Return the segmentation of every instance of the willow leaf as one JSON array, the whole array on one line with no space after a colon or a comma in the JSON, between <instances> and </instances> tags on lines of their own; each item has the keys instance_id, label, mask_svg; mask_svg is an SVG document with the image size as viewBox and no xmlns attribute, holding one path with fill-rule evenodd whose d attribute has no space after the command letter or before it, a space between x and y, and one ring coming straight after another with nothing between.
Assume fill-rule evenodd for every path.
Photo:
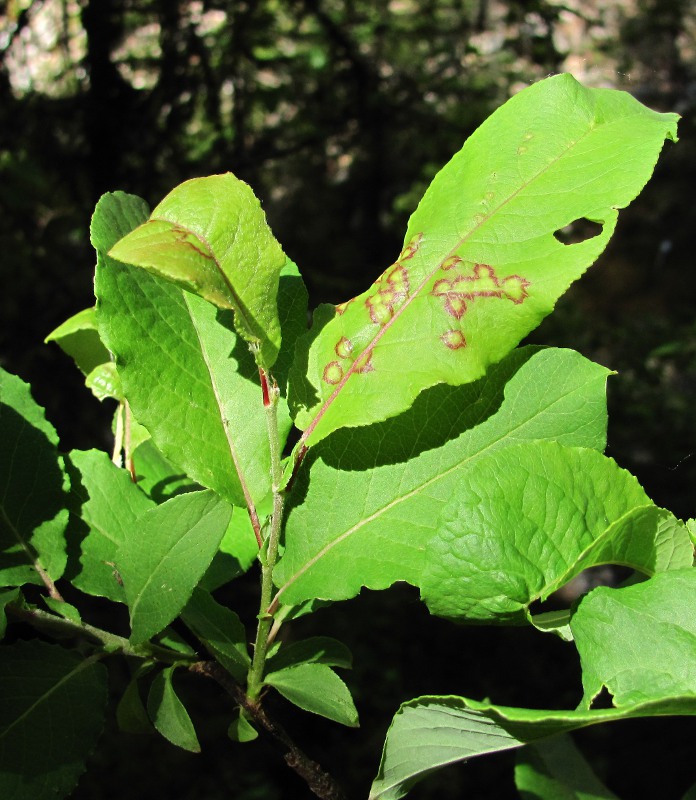
<instances>
[{"instance_id":1,"label":"willow leaf","mask_svg":"<svg viewBox=\"0 0 696 800\"><path fill-rule=\"evenodd\" d=\"M568 287L598 258L613 232L618 214L640 191L651 174L665 138L675 139L677 115L652 112L625 92L584 88L569 75L558 75L523 90L492 115L435 178L410 220L400 256L365 293L338 307L335 315L314 340L307 356L307 379L313 391L302 390L304 407L295 419L307 447L341 426L362 426L403 412L423 389L439 383L458 385L477 379L542 321ZM562 244L558 231L580 220L591 220L602 228L596 236L574 244Z\"/></svg>"},{"instance_id":2,"label":"willow leaf","mask_svg":"<svg viewBox=\"0 0 696 800\"><path fill-rule=\"evenodd\" d=\"M146 269L156 275L165 278L222 308L234 311L235 326L239 334L258 349L259 364L267 369L272 366L278 354L281 338L280 324L276 307L280 271L286 263L286 257L271 232L257 198L247 184L230 173L188 180L170 192L153 211L149 219L112 247L109 255L119 261Z\"/></svg>"},{"instance_id":3,"label":"willow leaf","mask_svg":"<svg viewBox=\"0 0 696 800\"><path fill-rule=\"evenodd\" d=\"M420 585L428 542L436 532L439 515L468 470L481 457L513 443L539 439L561 440L564 444L604 449L606 428L605 385L608 371L570 350L523 348L508 355L479 381L462 387L437 386L425 391L407 413L368 428L337 431L312 451L292 496L285 532L285 551L274 573L283 603L296 604L315 597L334 600L353 597L362 586L382 590L398 579Z\"/></svg>"},{"instance_id":4,"label":"willow leaf","mask_svg":"<svg viewBox=\"0 0 696 800\"><path fill-rule=\"evenodd\" d=\"M673 696L656 690L648 700L619 708L588 710L548 710L504 707L453 696L426 696L404 703L396 714L388 731L378 774L372 786L369 800L398 800L406 795L413 785L437 769L481 755L518 748L526 744L595 724L619 720L675 714L696 715L696 696Z\"/></svg>"},{"instance_id":5,"label":"willow leaf","mask_svg":"<svg viewBox=\"0 0 696 800\"><path fill-rule=\"evenodd\" d=\"M44 410L32 399L30 387L18 377L0 369L0 586L17 586L27 583L42 583L49 578L55 581L62 576L67 560L64 534L68 521L67 507L69 484L63 461L57 450L58 434L45 417Z\"/></svg>"},{"instance_id":6,"label":"willow leaf","mask_svg":"<svg viewBox=\"0 0 696 800\"><path fill-rule=\"evenodd\" d=\"M593 450L561 445L556 442L535 441L512 446L483 457L467 471L450 503L443 510L436 535L429 543L421 586L424 598L433 614L462 621L520 623L528 619L528 607L533 601L546 598L586 568L607 563L623 564L648 575L692 565L693 553L686 527L668 512L653 505L635 478L612 460Z\"/></svg>"},{"instance_id":7,"label":"willow leaf","mask_svg":"<svg viewBox=\"0 0 696 800\"><path fill-rule=\"evenodd\" d=\"M136 419L147 428L161 453L200 485L213 489L237 506L253 508L270 488L269 468L270 454L257 371L250 353L231 329L230 311L220 311L201 298L144 271L112 260L105 253L132 221L132 208L138 209L137 199L119 192L100 199L92 222L92 238L99 255L95 283L98 321L102 337L115 356L121 382ZM283 436L290 426L286 410L280 413Z\"/></svg>"}]
</instances>

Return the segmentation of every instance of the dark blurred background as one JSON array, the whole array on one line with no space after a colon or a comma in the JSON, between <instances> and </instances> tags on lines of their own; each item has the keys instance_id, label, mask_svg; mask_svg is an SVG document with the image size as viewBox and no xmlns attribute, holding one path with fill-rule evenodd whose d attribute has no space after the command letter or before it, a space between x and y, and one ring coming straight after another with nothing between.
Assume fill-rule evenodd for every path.
<instances>
[{"instance_id":1,"label":"dark blurred background","mask_svg":"<svg viewBox=\"0 0 696 800\"><path fill-rule=\"evenodd\" d=\"M346 300L364 289L395 258L407 219L432 177L487 115L522 87L551 73L569 71L588 85L626 89L654 109L681 113L680 144L667 144L652 182L620 219L617 235L596 266L568 294L531 340L573 348L619 372L610 381L609 454L638 475L650 496L682 517L694 516L696 441L692 400L696 386L696 281L694 277L696 153L696 7L687 0L525 0L240 0L7 0L0 12L0 266L2 272L0 364L30 382L67 448L109 447L111 407L103 407L83 388L81 377L55 345L42 345L44 336L71 314L92 304L93 257L88 238L89 215L101 193L118 188L141 195L154 205L175 185L190 177L231 170L253 186L285 251L300 265L313 302ZM510 703L572 707L579 699L577 665L562 644L531 632L458 629L427 619L414 594L398 589L329 609L297 627L324 633L341 626L361 665L352 680L366 724L363 732L330 732L322 723L310 729L308 749L317 743L352 787L363 791L374 771L386 725L400 701L423 691L453 692ZM239 758L213 737L209 756L189 757L162 743L112 741L79 791L87 797L254 798L302 797L304 790L262 749ZM623 798L679 797L696 778L677 723L636 723L626 746L628 727L588 737L587 746ZM417 791L413 797L514 797L509 757L494 757L488 766L471 765ZM655 768L665 760L657 793L647 790L650 760ZM558 675L535 674L535 664L559 658ZM635 785L626 785L631 763L641 765ZM445 640L448 657L429 656ZM192 702L207 703L194 686Z\"/></svg>"}]
</instances>

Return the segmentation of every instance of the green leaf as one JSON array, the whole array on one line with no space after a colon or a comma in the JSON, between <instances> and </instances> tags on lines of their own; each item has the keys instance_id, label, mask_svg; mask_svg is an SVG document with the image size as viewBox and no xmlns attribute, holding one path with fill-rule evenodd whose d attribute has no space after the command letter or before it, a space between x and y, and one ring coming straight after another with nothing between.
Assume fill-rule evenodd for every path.
<instances>
[{"instance_id":1,"label":"green leaf","mask_svg":"<svg viewBox=\"0 0 696 800\"><path fill-rule=\"evenodd\" d=\"M278 309L282 334L282 347L273 368L273 375L278 383L282 396L286 395L289 371L294 359L296 344L299 338L307 332L308 320L308 293L296 264L288 258L280 274L278 297Z\"/></svg>"},{"instance_id":2,"label":"green leaf","mask_svg":"<svg viewBox=\"0 0 696 800\"><path fill-rule=\"evenodd\" d=\"M681 800L696 800L696 784L694 784L684 795Z\"/></svg>"},{"instance_id":3,"label":"green leaf","mask_svg":"<svg viewBox=\"0 0 696 800\"><path fill-rule=\"evenodd\" d=\"M268 668L270 672L274 672L303 663L318 663L333 667L352 668L352 655L349 649L341 642L331 637L317 636L285 645L281 645L280 651L268 661Z\"/></svg>"},{"instance_id":4,"label":"green leaf","mask_svg":"<svg viewBox=\"0 0 696 800\"><path fill-rule=\"evenodd\" d=\"M419 586L429 542L435 533L442 509L478 459L512 443L546 438L570 444L604 449L606 430L605 384L608 371L570 350L523 348L512 353L477 382L457 388L438 386L425 391L408 412L380 424L361 429L337 431L309 454L291 498L285 533L285 551L274 574L283 603L297 604L309 598L344 599L354 596L362 586L380 590L400 579Z\"/></svg>"},{"instance_id":5,"label":"green leaf","mask_svg":"<svg viewBox=\"0 0 696 800\"><path fill-rule=\"evenodd\" d=\"M518 753L515 771L515 783L523 800L619 800L617 796L601 783L585 759L566 734L549 738L521 749Z\"/></svg>"},{"instance_id":6,"label":"green leaf","mask_svg":"<svg viewBox=\"0 0 696 800\"><path fill-rule=\"evenodd\" d=\"M121 402L124 398L122 385L117 371L116 364L110 360L97 366L87 374L85 381L86 386L98 400L110 399L114 399Z\"/></svg>"},{"instance_id":7,"label":"green leaf","mask_svg":"<svg viewBox=\"0 0 696 800\"><path fill-rule=\"evenodd\" d=\"M138 675L129 683L116 708L116 717L119 729L124 732L137 734L153 732L153 728L140 695L138 681Z\"/></svg>"},{"instance_id":8,"label":"green leaf","mask_svg":"<svg viewBox=\"0 0 696 800\"><path fill-rule=\"evenodd\" d=\"M134 449L132 456L136 478L138 488L158 504L174 496L202 488L196 484L180 469L174 466L158 449L150 438L140 444Z\"/></svg>"},{"instance_id":9,"label":"green leaf","mask_svg":"<svg viewBox=\"0 0 696 800\"><path fill-rule=\"evenodd\" d=\"M102 336L115 356L124 391L136 419L147 428L161 453L198 483L216 491L235 505L246 506L249 499L257 503L270 491L270 451L257 369L248 349L231 330L231 313L218 311L209 303L139 269L113 262L100 247L95 282L98 320ZM137 200L119 195L105 195L97 205L92 226L102 232L94 240L97 247L104 238L105 221L120 213L127 199L137 206ZM282 438L288 433L290 423L284 403L279 415ZM117 238L117 227L110 238Z\"/></svg>"},{"instance_id":10,"label":"green leaf","mask_svg":"<svg viewBox=\"0 0 696 800\"><path fill-rule=\"evenodd\" d=\"M227 529L211 564L200 582L200 586L207 591L211 592L240 576L246 573L256 561L259 551L259 547L248 515L245 510L237 509L233 514Z\"/></svg>"},{"instance_id":11,"label":"green leaf","mask_svg":"<svg viewBox=\"0 0 696 800\"><path fill-rule=\"evenodd\" d=\"M154 679L148 695L147 706L148 713L156 729L169 741L175 745L191 752L200 753L200 747L193 724L185 708L176 694L173 686L172 679L175 667L169 667L162 670Z\"/></svg>"},{"instance_id":12,"label":"green leaf","mask_svg":"<svg viewBox=\"0 0 696 800\"><path fill-rule=\"evenodd\" d=\"M100 339L96 324L95 308L89 308L81 311L71 317L50 333L45 339L46 343L55 341L65 353L71 357L84 375L88 375L97 367L110 360L109 352Z\"/></svg>"},{"instance_id":13,"label":"green leaf","mask_svg":"<svg viewBox=\"0 0 696 800\"><path fill-rule=\"evenodd\" d=\"M134 484L128 472L115 466L105 453L96 450L71 452L69 463L73 495L79 504L79 516L85 528L81 533L79 552L72 553L67 576L75 586L88 594L105 597L118 602L126 602L126 597L116 569L116 559L118 548L131 538L138 536L139 526L138 518L155 504Z\"/></svg>"},{"instance_id":14,"label":"green leaf","mask_svg":"<svg viewBox=\"0 0 696 800\"><path fill-rule=\"evenodd\" d=\"M219 307L234 311L236 329L245 340L258 348L260 366L269 369L276 359L280 345L281 335L276 303L280 273L287 260L268 226L259 202L248 185L229 173L186 181L169 193L153 211L150 219L112 247L109 256L122 262L144 268L213 303Z\"/></svg>"},{"instance_id":15,"label":"green leaf","mask_svg":"<svg viewBox=\"0 0 696 800\"><path fill-rule=\"evenodd\" d=\"M55 800L69 794L75 785L102 729L107 698L107 679L105 667L92 658L87 660L58 646L36 641L21 641L9 646L3 646L0 658L0 797L16 800Z\"/></svg>"},{"instance_id":16,"label":"green leaf","mask_svg":"<svg viewBox=\"0 0 696 800\"><path fill-rule=\"evenodd\" d=\"M692 540L693 545L696 547L696 519L690 519L686 521L686 525Z\"/></svg>"},{"instance_id":17,"label":"green leaf","mask_svg":"<svg viewBox=\"0 0 696 800\"><path fill-rule=\"evenodd\" d=\"M656 699L621 709L567 711L514 708L493 705L459 697L421 697L403 704L395 716L388 731L378 775L372 786L369 800L396 800L405 796L413 785L436 769L481 755L508 750L555 735L591 725L616 720L673 714L696 715L696 697L662 698L656 692Z\"/></svg>"},{"instance_id":18,"label":"green leaf","mask_svg":"<svg viewBox=\"0 0 696 800\"><path fill-rule=\"evenodd\" d=\"M132 628L131 643L137 644L145 641L160 631L176 617L189 600L195 586L212 560L228 524L232 510L227 503L210 491L180 495L146 512L139 518L137 527L119 549L116 555L116 564L122 579L129 608Z\"/></svg>"},{"instance_id":19,"label":"green leaf","mask_svg":"<svg viewBox=\"0 0 696 800\"><path fill-rule=\"evenodd\" d=\"M14 603L19 600L21 601L22 596L18 588L6 590L0 591L0 641L4 638L7 626L6 607Z\"/></svg>"},{"instance_id":20,"label":"green leaf","mask_svg":"<svg viewBox=\"0 0 696 800\"><path fill-rule=\"evenodd\" d=\"M529 616L529 620L534 627L543 632L553 633L563 640L568 642L573 641L573 635L569 625L570 621L571 613L569 609L560 609Z\"/></svg>"},{"instance_id":21,"label":"green leaf","mask_svg":"<svg viewBox=\"0 0 696 800\"><path fill-rule=\"evenodd\" d=\"M696 569L692 568L657 574L648 581L618 589L598 587L582 599L571 620L571 627L581 659L584 691L583 705L588 708L603 686L610 692L617 707L646 701L658 695L670 696L691 695L696 699Z\"/></svg>"},{"instance_id":22,"label":"green leaf","mask_svg":"<svg viewBox=\"0 0 696 800\"><path fill-rule=\"evenodd\" d=\"M247 638L244 626L236 613L230 609L217 603L208 592L196 587L181 615L182 620L201 641L207 649L219 662L240 683L244 683L250 664L250 660L246 643Z\"/></svg>"},{"instance_id":23,"label":"green leaf","mask_svg":"<svg viewBox=\"0 0 696 800\"><path fill-rule=\"evenodd\" d=\"M15 376L0 370L0 586L15 586L27 583L42 584L41 570L55 582L63 573L66 561L64 533L68 522L67 500L69 484L57 449L58 437L53 427L45 418L43 409L34 402L28 385Z\"/></svg>"},{"instance_id":24,"label":"green leaf","mask_svg":"<svg viewBox=\"0 0 696 800\"><path fill-rule=\"evenodd\" d=\"M437 535L429 542L421 590L432 613L461 621L520 623L528 619L528 606L537 599L543 600L589 566L607 563L623 564L648 575L692 564L691 544L685 526L666 511L653 505L633 476L618 467L614 461L593 450L567 447L554 442L537 441L509 447L480 459L463 476L456 495L442 513Z\"/></svg>"},{"instance_id":25,"label":"green leaf","mask_svg":"<svg viewBox=\"0 0 696 800\"><path fill-rule=\"evenodd\" d=\"M665 138L676 139L677 114L656 114L622 91L583 88L571 75L558 75L523 90L494 113L467 141L462 149L436 177L409 222L401 255L368 290L342 306L313 343L309 356L308 375L318 401L298 415L295 423L304 430L303 443L310 446L341 426L361 426L403 412L423 389L441 383L456 385L478 379L492 363L499 361L552 310L557 300L602 252L614 229L619 209L629 204L648 181ZM601 234L580 243L565 246L554 235L557 231L582 218L602 224Z\"/></svg>"},{"instance_id":26,"label":"green leaf","mask_svg":"<svg viewBox=\"0 0 696 800\"><path fill-rule=\"evenodd\" d=\"M306 711L317 714L349 727L359 727L358 714L347 686L328 665L320 663L304 663L274 672L265 675L264 682L273 687L290 702Z\"/></svg>"},{"instance_id":27,"label":"green leaf","mask_svg":"<svg viewBox=\"0 0 696 800\"><path fill-rule=\"evenodd\" d=\"M62 600L58 600L54 598L42 596L42 600L49 610L61 617L78 625L82 625L82 620L78 609L74 606Z\"/></svg>"},{"instance_id":28,"label":"green leaf","mask_svg":"<svg viewBox=\"0 0 696 800\"><path fill-rule=\"evenodd\" d=\"M234 741L242 743L252 741L258 738L258 733L246 717L240 710L239 716L232 721L228 729L228 737Z\"/></svg>"}]
</instances>

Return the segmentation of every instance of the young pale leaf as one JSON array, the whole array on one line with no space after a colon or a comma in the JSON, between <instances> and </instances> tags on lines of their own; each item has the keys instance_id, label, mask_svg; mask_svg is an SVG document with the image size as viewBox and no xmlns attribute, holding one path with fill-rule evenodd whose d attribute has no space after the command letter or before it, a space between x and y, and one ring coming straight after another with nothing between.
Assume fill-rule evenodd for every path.
<instances>
[{"instance_id":1,"label":"young pale leaf","mask_svg":"<svg viewBox=\"0 0 696 800\"><path fill-rule=\"evenodd\" d=\"M290 702L306 711L320 715L349 727L359 727L358 714L347 686L328 665L320 663L305 663L267 674L263 682L273 687Z\"/></svg>"},{"instance_id":2,"label":"young pale leaf","mask_svg":"<svg viewBox=\"0 0 696 800\"><path fill-rule=\"evenodd\" d=\"M582 599L571 620L571 627L581 659L584 692L583 705L588 707L604 686L612 694L615 706L624 706L662 695L690 695L696 698L696 569L692 568L658 574L648 581L618 589L599 587Z\"/></svg>"},{"instance_id":3,"label":"young pale leaf","mask_svg":"<svg viewBox=\"0 0 696 800\"><path fill-rule=\"evenodd\" d=\"M212 492L205 491L180 495L148 511L139 518L137 526L122 544L116 555L116 565L122 579L130 614L132 631L131 640L134 644L144 642L160 631L176 617L189 600L194 588L213 558L230 519L232 507Z\"/></svg>"},{"instance_id":4,"label":"young pale leaf","mask_svg":"<svg viewBox=\"0 0 696 800\"><path fill-rule=\"evenodd\" d=\"M693 557L686 526L650 501L634 477L617 466L614 461L593 450L566 447L555 442L536 441L506 448L490 455L473 465L462 477L455 496L442 513L437 535L429 542L421 587L422 594L432 613L459 621L517 623L528 620L528 607L534 600L544 599L589 566L607 563L624 564L648 575L690 565Z\"/></svg>"},{"instance_id":5,"label":"young pale leaf","mask_svg":"<svg viewBox=\"0 0 696 800\"><path fill-rule=\"evenodd\" d=\"M79 504L79 517L87 530L81 532L79 553L71 553L67 576L76 587L89 594L106 597L116 602L127 602L115 565L117 551L124 542L137 535L139 528L138 518L155 505L133 482L128 471L116 467L105 453L96 450L71 452L68 464L71 476L71 489L73 496Z\"/></svg>"},{"instance_id":6,"label":"young pale leaf","mask_svg":"<svg viewBox=\"0 0 696 800\"><path fill-rule=\"evenodd\" d=\"M656 114L622 91L583 88L571 75L558 75L523 90L493 114L467 141L462 149L436 177L409 222L401 255L366 292L341 306L313 342L308 357L308 379L315 397L297 416L296 423L304 432L301 442L309 447L340 426L361 426L403 412L423 389L442 382L456 386L479 378L491 364L497 362L551 311L560 295L599 257L614 229L619 209L629 204L648 181L665 138L676 139L677 114ZM555 234L568 225L584 219L601 224L601 233L577 244L563 245Z\"/></svg>"},{"instance_id":7,"label":"young pale leaf","mask_svg":"<svg viewBox=\"0 0 696 800\"><path fill-rule=\"evenodd\" d=\"M27 583L42 584L41 571L54 581L62 576L67 560L64 534L68 521L68 479L64 471L62 459L57 452L58 437L53 427L45 418L43 409L34 402L28 385L15 376L0 369L0 445L2 449L0 460L0 586L17 586Z\"/></svg>"},{"instance_id":8,"label":"young pale leaf","mask_svg":"<svg viewBox=\"0 0 696 800\"><path fill-rule=\"evenodd\" d=\"M46 343L55 341L65 353L71 357L82 372L86 376L96 368L110 360L109 352L100 339L97 328L94 308L88 308L75 314L59 326L44 339Z\"/></svg>"},{"instance_id":9,"label":"young pale leaf","mask_svg":"<svg viewBox=\"0 0 696 800\"><path fill-rule=\"evenodd\" d=\"M169 193L153 211L149 219L112 247L109 255L116 260L146 269L156 275L172 281L182 288L199 295L217 306L234 311L235 326L239 334L258 349L258 363L268 370L275 361L280 347L281 335L277 307L279 276L286 261L284 253L270 231L259 202L248 185L229 173L186 181Z\"/></svg>"},{"instance_id":10,"label":"young pale leaf","mask_svg":"<svg viewBox=\"0 0 696 800\"><path fill-rule=\"evenodd\" d=\"M171 743L186 750L196 753L200 752L200 747L193 724L184 706L176 694L173 686L172 679L175 667L169 667L162 670L154 679L148 695L147 710L151 720L157 730Z\"/></svg>"},{"instance_id":11,"label":"young pale leaf","mask_svg":"<svg viewBox=\"0 0 696 800\"><path fill-rule=\"evenodd\" d=\"M120 221L123 207L130 203L138 207L138 199L118 193L104 196L98 203L92 222L94 244L99 253L95 282L98 320L102 337L115 355L124 390L136 419L147 428L161 453L199 484L214 490L240 508L257 502L270 491L268 436L258 380L258 372L247 346L231 330L231 313L217 311L213 305L192 294L136 268L117 263L103 254L125 226L125 219L111 229L106 226L116 216ZM290 425L287 411L280 411L281 435L286 435Z\"/></svg>"},{"instance_id":12,"label":"young pale leaf","mask_svg":"<svg viewBox=\"0 0 696 800\"><path fill-rule=\"evenodd\" d=\"M295 642L280 648L279 652L268 661L268 670L274 672L303 663L319 663L334 667L352 669L352 655L349 649L342 642L330 637L318 636Z\"/></svg>"},{"instance_id":13,"label":"young pale leaf","mask_svg":"<svg viewBox=\"0 0 696 800\"><path fill-rule=\"evenodd\" d=\"M422 697L403 704L395 716L388 731L378 775L372 786L369 800L398 800L406 795L412 786L434 770L477 756L511 749L552 736L595 724L616 720L673 714L696 715L696 696L672 697L656 691L653 699L621 709L563 711L515 708L496 706L459 697Z\"/></svg>"},{"instance_id":14,"label":"young pale leaf","mask_svg":"<svg viewBox=\"0 0 696 800\"><path fill-rule=\"evenodd\" d=\"M68 795L74 787L102 729L107 698L107 677L105 667L92 659L85 659L58 646L36 641L21 641L9 646L3 646L0 658L0 797L16 800L58 800Z\"/></svg>"},{"instance_id":15,"label":"young pale leaf","mask_svg":"<svg viewBox=\"0 0 696 800\"><path fill-rule=\"evenodd\" d=\"M559 440L566 444L604 449L606 439L606 411L605 388L608 371L570 350L523 348L510 354L475 383L459 387L437 386L423 392L408 412L375 426L337 431L311 452L290 501L298 494L304 502L290 507L285 530L286 548L274 574L282 602L295 604L314 597L336 600L355 596L362 586L381 590L399 579L420 585L428 543L436 531L440 512L478 459L512 443L541 439Z\"/></svg>"},{"instance_id":16,"label":"young pale leaf","mask_svg":"<svg viewBox=\"0 0 696 800\"><path fill-rule=\"evenodd\" d=\"M181 615L182 620L201 641L206 648L235 679L241 683L245 680L250 664L250 660L246 643L247 638L245 629L238 616L234 611L216 602L208 592L196 587Z\"/></svg>"},{"instance_id":17,"label":"young pale leaf","mask_svg":"<svg viewBox=\"0 0 696 800\"><path fill-rule=\"evenodd\" d=\"M523 748L518 751L515 769L515 780L516 786L522 797L537 800L620 800L617 796L601 783L568 734L549 738Z\"/></svg>"}]
</instances>

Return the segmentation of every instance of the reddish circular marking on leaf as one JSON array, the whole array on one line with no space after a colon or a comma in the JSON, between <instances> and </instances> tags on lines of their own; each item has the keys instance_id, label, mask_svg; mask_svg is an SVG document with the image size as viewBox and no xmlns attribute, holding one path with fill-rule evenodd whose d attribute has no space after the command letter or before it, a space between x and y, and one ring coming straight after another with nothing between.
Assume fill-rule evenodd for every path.
<instances>
[{"instance_id":1,"label":"reddish circular marking on leaf","mask_svg":"<svg viewBox=\"0 0 696 800\"><path fill-rule=\"evenodd\" d=\"M462 259L458 256L455 255L448 258L442 263L441 268L444 272L457 266L462 263Z\"/></svg>"},{"instance_id":2,"label":"reddish circular marking on leaf","mask_svg":"<svg viewBox=\"0 0 696 800\"><path fill-rule=\"evenodd\" d=\"M432 295L438 296L447 295L452 289L452 285L450 281L446 279L441 279L436 281L431 291Z\"/></svg>"},{"instance_id":3,"label":"reddish circular marking on leaf","mask_svg":"<svg viewBox=\"0 0 696 800\"><path fill-rule=\"evenodd\" d=\"M404 247L398 260L399 261L407 260L413 257L419 248L423 240L424 236L422 232L414 235Z\"/></svg>"},{"instance_id":4,"label":"reddish circular marking on leaf","mask_svg":"<svg viewBox=\"0 0 696 800\"><path fill-rule=\"evenodd\" d=\"M385 303L382 298L380 292L372 297L368 297L365 302L369 314L371 319L375 324L382 325L387 323L393 315L393 309L391 303Z\"/></svg>"},{"instance_id":5,"label":"reddish circular marking on leaf","mask_svg":"<svg viewBox=\"0 0 696 800\"><path fill-rule=\"evenodd\" d=\"M449 315L459 319L463 316L467 309L467 306L465 296L453 292L446 296L445 305L444 303L445 310Z\"/></svg>"},{"instance_id":6,"label":"reddish circular marking on leaf","mask_svg":"<svg viewBox=\"0 0 696 800\"><path fill-rule=\"evenodd\" d=\"M350 357L353 349L353 344L349 339L345 337L341 337L335 346L335 353L339 358L346 359Z\"/></svg>"},{"instance_id":7,"label":"reddish circular marking on leaf","mask_svg":"<svg viewBox=\"0 0 696 800\"><path fill-rule=\"evenodd\" d=\"M362 374L374 371L374 365L371 363L372 355L371 349L367 354L364 353L359 356L354 363L353 371L356 373Z\"/></svg>"},{"instance_id":8,"label":"reddish circular marking on leaf","mask_svg":"<svg viewBox=\"0 0 696 800\"><path fill-rule=\"evenodd\" d=\"M500 285L503 287L503 294L515 304L520 304L529 296L527 290L531 282L517 275L513 275L505 278Z\"/></svg>"},{"instance_id":9,"label":"reddish circular marking on leaf","mask_svg":"<svg viewBox=\"0 0 696 800\"><path fill-rule=\"evenodd\" d=\"M324 368L323 375L323 380L327 383L333 385L338 384L343 377L343 369L338 361L332 361Z\"/></svg>"},{"instance_id":10,"label":"reddish circular marking on leaf","mask_svg":"<svg viewBox=\"0 0 696 800\"><path fill-rule=\"evenodd\" d=\"M389 287L401 297L405 297L409 293L410 287L407 269L401 265L397 265L387 274L387 283Z\"/></svg>"},{"instance_id":11,"label":"reddish circular marking on leaf","mask_svg":"<svg viewBox=\"0 0 696 800\"><path fill-rule=\"evenodd\" d=\"M447 347L452 350L455 350L463 348L467 346L466 340L462 332L458 330L449 330L440 336L440 338Z\"/></svg>"}]
</instances>

